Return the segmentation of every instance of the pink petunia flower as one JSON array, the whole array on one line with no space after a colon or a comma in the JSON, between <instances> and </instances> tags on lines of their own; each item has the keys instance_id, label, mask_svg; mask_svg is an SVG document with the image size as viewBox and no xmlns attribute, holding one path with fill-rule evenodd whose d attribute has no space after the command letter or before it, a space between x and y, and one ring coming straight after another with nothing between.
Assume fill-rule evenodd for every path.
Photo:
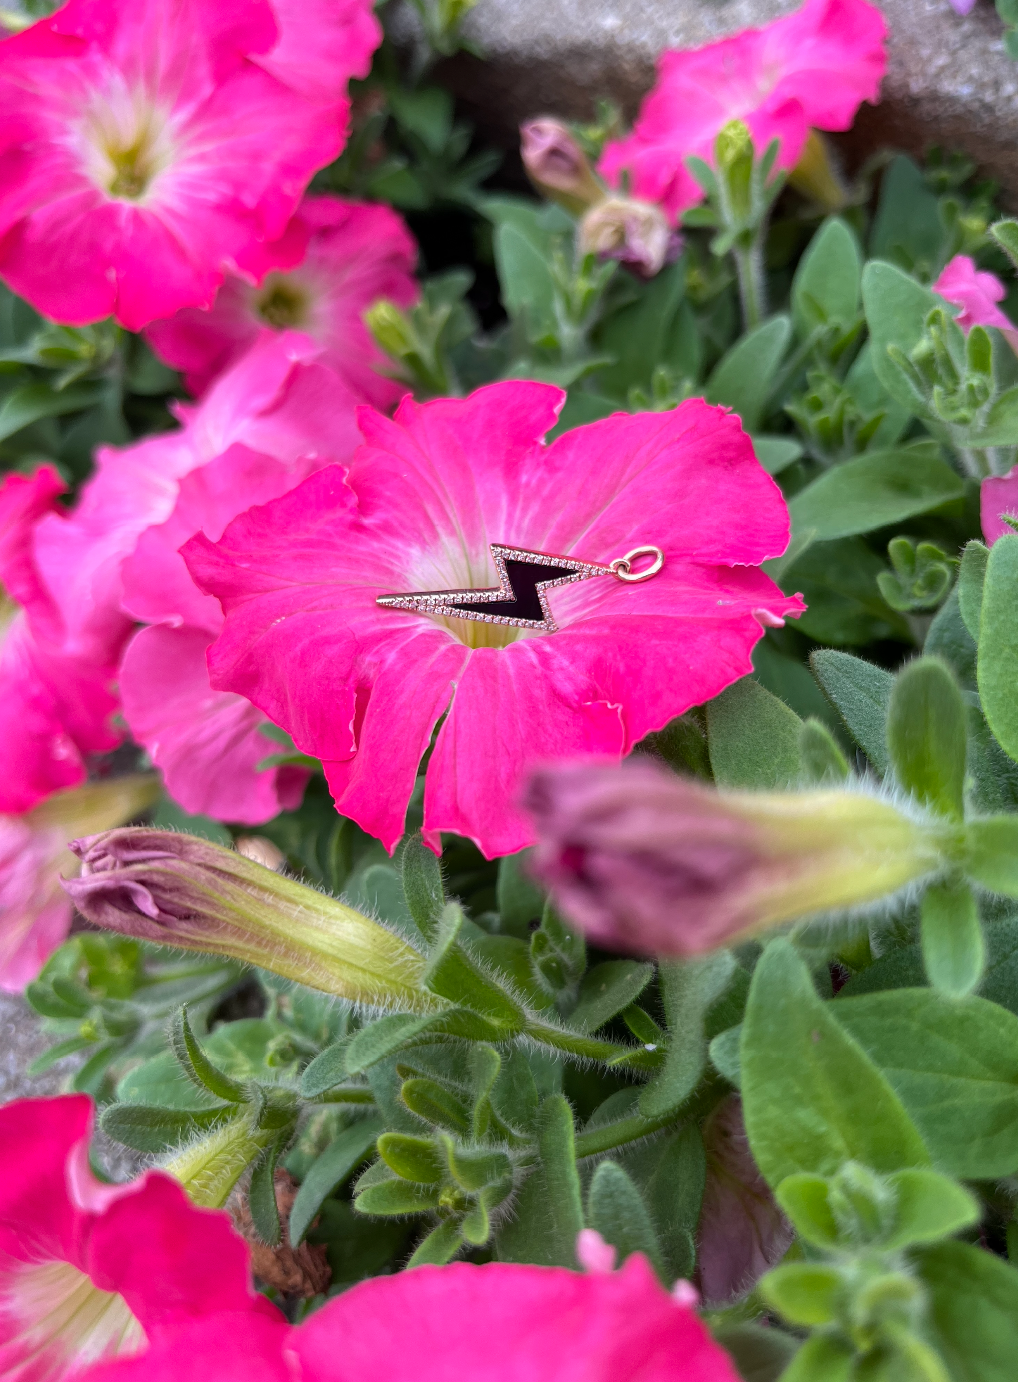
<instances>
[{"instance_id":1,"label":"pink petunia flower","mask_svg":"<svg viewBox=\"0 0 1018 1382\"><path fill-rule=\"evenodd\" d=\"M74 646L83 642L47 586L35 546L40 525L51 521L56 532L64 529L68 521L57 512L56 497L66 488L54 469L43 465L31 477L10 474L0 487L0 776L0 813L18 813L28 810L51 793L85 781L87 755L113 749L122 737L110 723L117 702L112 690L116 674L116 643L94 632L87 646Z\"/></svg>"},{"instance_id":2,"label":"pink petunia flower","mask_svg":"<svg viewBox=\"0 0 1018 1382\"><path fill-rule=\"evenodd\" d=\"M1015 534L1015 528L1004 521L1002 515L1006 514L1018 522L1018 465L1003 477L991 477L983 480L980 491L981 526L985 541L991 545L1001 537Z\"/></svg>"},{"instance_id":3,"label":"pink petunia flower","mask_svg":"<svg viewBox=\"0 0 1018 1382\"><path fill-rule=\"evenodd\" d=\"M974 261L966 255L957 255L947 265L932 288L954 306L961 309L956 318L957 323L966 333L974 326L994 327L1018 339L1018 330L997 305L1008 294L1004 284L991 272L977 270Z\"/></svg>"},{"instance_id":4,"label":"pink petunia flower","mask_svg":"<svg viewBox=\"0 0 1018 1382\"><path fill-rule=\"evenodd\" d=\"M303 456L290 464L234 444L224 454L181 479L175 510L165 522L145 530L123 569L124 607L149 626L136 633L120 665L124 714L136 740L146 746L165 776L169 791L185 810L239 823L258 824L300 803L309 773L292 765L259 772L259 765L279 747L261 732L266 716L241 696L211 690L206 663L207 650L222 628L223 618L218 602L197 590L177 550L198 531L215 540L238 513L286 493L321 463Z\"/></svg>"},{"instance_id":5,"label":"pink petunia flower","mask_svg":"<svg viewBox=\"0 0 1018 1382\"><path fill-rule=\"evenodd\" d=\"M311 12L303 0L147 0L141 6L107 0L70 0L61 10L0 44L0 275L45 315L76 326L112 315L132 331L187 306L210 306L222 279L254 245L281 237L311 175L339 154L346 136L348 78L364 75L381 34L368 0L316 0ZM305 44L315 57L303 62Z\"/></svg>"},{"instance_id":6,"label":"pink petunia flower","mask_svg":"<svg viewBox=\"0 0 1018 1382\"><path fill-rule=\"evenodd\" d=\"M57 1382L92 1375L92 1368L105 1360L158 1351L185 1331L189 1322L214 1315L223 1331L282 1341L286 1325L276 1308L250 1288L247 1247L232 1228L226 1213L193 1207L180 1185L163 1173L151 1172L127 1185L103 1185L93 1177L87 1159L93 1106L86 1096L17 1101L0 1108L0 1375L12 1382Z\"/></svg>"},{"instance_id":7,"label":"pink petunia flower","mask_svg":"<svg viewBox=\"0 0 1018 1382\"><path fill-rule=\"evenodd\" d=\"M239 276L228 276L209 312L190 308L148 327L147 338L160 357L183 372L188 388L196 397L268 327L303 330L323 347L318 360L336 371L356 395L385 411L407 390L379 371L389 361L375 343L363 320L364 311L381 297L408 308L419 295L413 272L418 250L403 220L391 208L324 197L306 197L280 242L257 248L238 262L259 288Z\"/></svg>"},{"instance_id":8,"label":"pink petunia flower","mask_svg":"<svg viewBox=\"0 0 1018 1382\"><path fill-rule=\"evenodd\" d=\"M130 448L100 448L96 473L84 487L78 507L69 518L42 521L35 537L52 582L77 626L86 622L86 611L101 612L120 629L118 653L136 620L159 626L136 635L118 673L126 717L134 735L165 773L170 792L187 810L248 824L260 823L298 801L307 775L285 767L257 773L256 766L279 747L259 732L266 717L240 696L210 690L204 652L220 625L217 603L200 596L175 552L178 545L208 523L217 536L228 520L251 505L282 493L321 465L348 460L360 438L354 422L358 399L317 358L321 348L299 333L264 331L248 352L214 384L198 406L179 410L183 425L178 431L146 438ZM232 450L235 455L259 458L216 489L217 470L206 480L197 478L203 468ZM130 560L141 539L139 559Z\"/></svg>"},{"instance_id":9,"label":"pink petunia flower","mask_svg":"<svg viewBox=\"0 0 1018 1382\"><path fill-rule=\"evenodd\" d=\"M182 551L197 584L220 600L227 622L208 659L213 686L246 696L292 735L299 748L322 759L338 809L393 849L399 837L421 759L438 729L427 772L423 819L432 844L444 829L473 838L489 857L530 844L534 830L517 802L524 777L535 763L584 755L617 758L691 705L702 703L751 669L750 652L762 633L755 611L776 619L803 609L799 597L785 597L756 565L786 548L790 521L780 491L758 464L738 418L697 400L665 414L617 415L543 443L565 400L559 388L517 380L483 387L464 400L403 401L393 421L363 407L358 416L365 440L348 469L324 469L286 496L236 518L216 544L198 535ZM382 593L496 587L492 542L602 564L646 543L665 553L661 574L639 585L599 576L547 593L558 631L546 632L379 606Z\"/></svg>"},{"instance_id":10,"label":"pink petunia flower","mask_svg":"<svg viewBox=\"0 0 1018 1382\"><path fill-rule=\"evenodd\" d=\"M136 775L111 779L53 794L23 816L0 815L0 990L19 992L35 978L48 958L69 933L73 908L61 881L80 872L80 860L66 846L81 835L122 825L141 813L156 797L159 788L155 775Z\"/></svg>"},{"instance_id":11,"label":"pink petunia flower","mask_svg":"<svg viewBox=\"0 0 1018 1382\"><path fill-rule=\"evenodd\" d=\"M684 162L691 154L712 163L715 138L725 125L736 118L748 126L759 154L776 138L780 144L777 167L793 169L803 151L811 127L827 130L848 130L862 101L876 101L887 61L884 43L888 25L877 7L866 0L809 0L801 9L762 28L746 30L698 49L664 51L658 61L658 82L645 99L631 135L606 145L598 170L613 187L620 187L628 175L628 192L642 200L660 203L673 220L703 199L703 192Z\"/></svg>"},{"instance_id":12,"label":"pink petunia flower","mask_svg":"<svg viewBox=\"0 0 1018 1382\"><path fill-rule=\"evenodd\" d=\"M292 1382L296 1375L319 1382L436 1382L461 1377L477 1382L739 1382L730 1356L714 1341L689 1304L667 1295L644 1258L636 1254L617 1272L583 1274L562 1269L503 1263L427 1266L362 1282L331 1301L281 1338L267 1329L229 1333L227 1323L215 1315L197 1328L153 1346L146 1354L99 1368L89 1382L184 1382L199 1372L214 1382Z\"/></svg>"},{"instance_id":13,"label":"pink petunia flower","mask_svg":"<svg viewBox=\"0 0 1018 1382\"><path fill-rule=\"evenodd\" d=\"M970 13L976 4L976 0L948 0L952 7L959 15L964 16Z\"/></svg>"}]
</instances>

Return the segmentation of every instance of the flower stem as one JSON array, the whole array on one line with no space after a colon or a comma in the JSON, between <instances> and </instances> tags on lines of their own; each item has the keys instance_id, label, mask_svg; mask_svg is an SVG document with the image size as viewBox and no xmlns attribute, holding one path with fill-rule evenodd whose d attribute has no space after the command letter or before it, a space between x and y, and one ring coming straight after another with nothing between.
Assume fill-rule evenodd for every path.
<instances>
[{"instance_id":1,"label":"flower stem","mask_svg":"<svg viewBox=\"0 0 1018 1382\"><path fill-rule=\"evenodd\" d=\"M763 248L762 226L748 246L735 245L732 250L737 272L744 326L747 331L760 324L767 312L767 295Z\"/></svg>"},{"instance_id":2,"label":"flower stem","mask_svg":"<svg viewBox=\"0 0 1018 1382\"><path fill-rule=\"evenodd\" d=\"M588 1132L577 1133L575 1140L575 1155L577 1160L597 1155L637 1140L676 1122L677 1110L671 1109L666 1113L650 1119L637 1115L597 1127Z\"/></svg>"}]
</instances>

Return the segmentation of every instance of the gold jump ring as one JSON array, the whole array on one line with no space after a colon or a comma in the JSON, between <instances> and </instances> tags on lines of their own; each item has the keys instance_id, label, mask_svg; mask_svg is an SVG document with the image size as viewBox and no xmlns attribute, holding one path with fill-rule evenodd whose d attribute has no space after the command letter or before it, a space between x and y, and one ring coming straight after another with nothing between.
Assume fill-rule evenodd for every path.
<instances>
[{"instance_id":1,"label":"gold jump ring","mask_svg":"<svg viewBox=\"0 0 1018 1382\"><path fill-rule=\"evenodd\" d=\"M629 583L636 583L644 581L656 575L662 569L664 562L664 555L661 549L655 546L648 545L634 548L622 557L614 560L609 564L612 572L619 580ZM645 557L653 557L652 564L640 572L632 572L633 562Z\"/></svg>"}]
</instances>

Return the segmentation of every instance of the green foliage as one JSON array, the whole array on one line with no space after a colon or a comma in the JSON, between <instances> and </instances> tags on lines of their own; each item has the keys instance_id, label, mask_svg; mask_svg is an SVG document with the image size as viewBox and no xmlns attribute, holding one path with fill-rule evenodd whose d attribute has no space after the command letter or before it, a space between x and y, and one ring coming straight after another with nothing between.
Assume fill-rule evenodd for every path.
<instances>
[{"instance_id":1,"label":"green foliage","mask_svg":"<svg viewBox=\"0 0 1018 1382\"><path fill-rule=\"evenodd\" d=\"M468 841L444 836L441 861L422 843L420 790L394 857L333 808L320 766L269 725L277 750L262 765L297 764L313 773L303 804L258 828L284 852L289 871L379 917L423 955L434 1013L361 1011L270 975L86 931L59 949L26 995L55 1042L36 1069L74 1057L70 1086L96 1095L104 1132L139 1152L199 1162L220 1203L239 1181L264 1242L280 1241L273 1172L284 1165L300 1184L288 1226L290 1241L325 1244L337 1292L368 1275L466 1258L576 1267L576 1233L594 1227L623 1257L644 1252L665 1284L696 1276L698 1247L715 1228L738 1242L758 1232L751 1216L715 1225L719 1162L708 1163L702 1128L722 1099L740 1092L750 1152L797 1234L791 1251L743 1302L709 1316L748 1382L994 1382L1015 1372L1015 1272L1002 1258L1018 1161L1018 923L1008 898L1018 898L1018 536L980 542L977 483L1008 471L1018 453L1018 365L999 333L963 330L930 284L955 252L1001 274L1018 255L1018 222L993 220L992 195L957 158L892 159L870 206L866 171L839 213L822 220L774 175L774 150L754 150L744 126L724 130L712 167L692 161L707 197L683 222L683 253L647 280L577 250L577 222L559 207L481 187L500 157L478 147L447 92L423 79L437 57L464 47L465 0L414 0L423 28L404 75L387 43L358 95L351 141L317 186L408 210L424 247L421 301L409 310L375 302L366 317L396 376L420 398L460 395L494 378L541 378L568 391L556 434L615 412L666 411L699 396L735 412L788 502L792 540L765 570L809 608L756 643L753 673L649 736L639 750L720 789L772 792L847 785L896 796L942 850L933 881L856 914L809 919L787 935L679 960L617 957L588 946L528 873L529 852L490 862ZM48 456L74 485L87 475L93 448L165 427L178 382L139 340L109 324L60 328L0 289L0 463L23 469ZM154 823L229 844L236 831L162 799ZM608 117L582 135L592 155L610 132ZM445 240L475 247L470 266Z\"/></svg>"}]
</instances>

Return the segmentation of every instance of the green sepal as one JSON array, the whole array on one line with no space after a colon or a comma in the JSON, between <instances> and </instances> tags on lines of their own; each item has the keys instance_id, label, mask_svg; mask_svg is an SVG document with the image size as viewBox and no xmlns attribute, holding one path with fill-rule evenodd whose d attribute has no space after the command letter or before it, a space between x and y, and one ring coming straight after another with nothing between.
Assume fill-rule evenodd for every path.
<instances>
[{"instance_id":1,"label":"green sepal","mask_svg":"<svg viewBox=\"0 0 1018 1382\"><path fill-rule=\"evenodd\" d=\"M967 717L965 704L955 679L946 665L937 659L925 657L908 664L895 678L887 721L887 739L889 756L899 783L930 809L957 820L963 819L967 740Z\"/></svg>"},{"instance_id":2,"label":"green sepal","mask_svg":"<svg viewBox=\"0 0 1018 1382\"><path fill-rule=\"evenodd\" d=\"M400 1093L403 1102L411 1112L426 1121L444 1129L466 1135L471 1131L470 1111L462 1099L438 1082L424 1077L417 1077L404 1080Z\"/></svg>"},{"instance_id":3,"label":"green sepal","mask_svg":"<svg viewBox=\"0 0 1018 1382\"><path fill-rule=\"evenodd\" d=\"M213 1130L236 1115L236 1106L227 1105L220 1108L186 1111L135 1104L113 1104L106 1108L100 1118L99 1123L104 1132L115 1140L137 1151L149 1153L163 1153L193 1139L196 1134Z\"/></svg>"},{"instance_id":4,"label":"green sepal","mask_svg":"<svg viewBox=\"0 0 1018 1382\"><path fill-rule=\"evenodd\" d=\"M985 944L977 902L970 886L961 879L932 884L923 895L921 915L922 952L926 974L934 988L951 997L963 997L977 987L985 967Z\"/></svg>"},{"instance_id":5,"label":"green sepal","mask_svg":"<svg viewBox=\"0 0 1018 1382\"><path fill-rule=\"evenodd\" d=\"M881 1243L884 1248L891 1251L950 1237L978 1223L982 1215L982 1207L974 1195L956 1181L929 1168L911 1168L894 1173L889 1179L895 1198L894 1227Z\"/></svg>"},{"instance_id":6,"label":"green sepal","mask_svg":"<svg viewBox=\"0 0 1018 1382\"><path fill-rule=\"evenodd\" d=\"M380 1157L393 1172L402 1179L419 1184L436 1184L443 1180L445 1175L445 1165L440 1149L429 1139L400 1133L386 1132L377 1138L377 1149Z\"/></svg>"},{"instance_id":7,"label":"green sepal","mask_svg":"<svg viewBox=\"0 0 1018 1382\"><path fill-rule=\"evenodd\" d=\"M987 561L980 620L977 677L983 712L994 735L1003 749L1013 760L1018 761L1018 599L1018 534L1008 534L998 539L991 547Z\"/></svg>"},{"instance_id":8,"label":"green sepal","mask_svg":"<svg viewBox=\"0 0 1018 1382\"><path fill-rule=\"evenodd\" d=\"M394 1178L368 1187L356 1194L353 1202L355 1211L363 1214L382 1217L414 1214L437 1208L439 1203L439 1191L437 1187L420 1185L398 1178Z\"/></svg>"},{"instance_id":9,"label":"green sepal","mask_svg":"<svg viewBox=\"0 0 1018 1382\"><path fill-rule=\"evenodd\" d=\"M426 1265L442 1266L452 1261L463 1245L463 1238L458 1220L451 1218L441 1223L427 1234L418 1245L406 1265L406 1270Z\"/></svg>"},{"instance_id":10,"label":"green sepal","mask_svg":"<svg viewBox=\"0 0 1018 1382\"><path fill-rule=\"evenodd\" d=\"M237 1104L245 1102L249 1098L248 1087L225 1074L208 1059L192 1032L185 1005L181 1006L174 1015L170 1028L170 1044L177 1061L181 1068L196 1087L226 1102Z\"/></svg>"},{"instance_id":11,"label":"green sepal","mask_svg":"<svg viewBox=\"0 0 1018 1382\"><path fill-rule=\"evenodd\" d=\"M814 1335L807 1339L781 1375L780 1382L850 1382L855 1375L854 1368L856 1357L854 1348L839 1336L825 1333Z\"/></svg>"},{"instance_id":12,"label":"green sepal","mask_svg":"<svg viewBox=\"0 0 1018 1382\"><path fill-rule=\"evenodd\" d=\"M418 830L407 840L402 853L402 883L407 906L414 921L427 941L433 941L436 936L439 917L446 903L440 862L434 853L424 844L421 834Z\"/></svg>"},{"instance_id":13,"label":"green sepal","mask_svg":"<svg viewBox=\"0 0 1018 1382\"><path fill-rule=\"evenodd\" d=\"M969 822L966 829L964 867L967 874L974 882L989 890L1006 896L1018 898L1018 815L999 815Z\"/></svg>"},{"instance_id":14,"label":"green sepal","mask_svg":"<svg viewBox=\"0 0 1018 1382\"><path fill-rule=\"evenodd\" d=\"M248 1203L255 1229L262 1241L270 1246L276 1246L281 1240L281 1228L275 1192L274 1177L277 1160L284 1143L282 1138L277 1138L266 1146L254 1164L248 1192Z\"/></svg>"},{"instance_id":15,"label":"green sepal","mask_svg":"<svg viewBox=\"0 0 1018 1382\"><path fill-rule=\"evenodd\" d=\"M839 1241L839 1227L831 1209L829 1197L830 1187L826 1177L808 1173L794 1173L783 1180L775 1191L775 1198L799 1235L807 1242L817 1247L833 1248Z\"/></svg>"},{"instance_id":16,"label":"green sepal","mask_svg":"<svg viewBox=\"0 0 1018 1382\"><path fill-rule=\"evenodd\" d=\"M490 1185L500 1184L512 1175L512 1165L505 1153L497 1151L468 1150L458 1146L447 1135L441 1138L449 1174L455 1182L468 1192L477 1192Z\"/></svg>"},{"instance_id":17,"label":"green sepal","mask_svg":"<svg viewBox=\"0 0 1018 1382\"><path fill-rule=\"evenodd\" d=\"M463 921L463 911L456 902L447 903L440 914L434 944L424 976L424 983L430 991L465 1007L502 1026L507 1033L520 1031L524 1021L524 1011L508 991L489 974L481 969L466 952L458 939Z\"/></svg>"},{"instance_id":18,"label":"green sepal","mask_svg":"<svg viewBox=\"0 0 1018 1382\"><path fill-rule=\"evenodd\" d=\"M816 1327L831 1323L837 1314L837 1298L842 1285L839 1273L834 1268L817 1263L792 1263L775 1268L762 1277L757 1288L763 1298L793 1324Z\"/></svg>"},{"instance_id":19,"label":"green sepal","mask_svg":"<svg viewBox=\"0 0 1018 1382\"><path fill-rule=\"evenodd\" d=\"M975 642L979 643L983 593L990 550L981 542L974 540L966 544L962 554L958 580L958 593L961 616L967 630Z\"/></svg>"}]
</instances>

